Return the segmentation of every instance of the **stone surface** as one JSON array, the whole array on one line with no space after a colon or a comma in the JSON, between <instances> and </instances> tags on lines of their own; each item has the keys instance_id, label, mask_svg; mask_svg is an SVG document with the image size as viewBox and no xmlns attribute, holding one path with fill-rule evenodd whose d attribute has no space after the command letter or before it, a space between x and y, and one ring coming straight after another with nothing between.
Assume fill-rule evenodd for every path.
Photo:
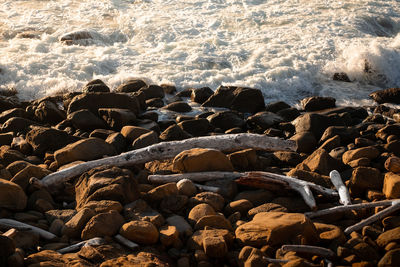
<instances>
[{"instance_id":1,"label":"stone surface","mask_svg":"<svg viewBox=\"0 0 400 267\"><path fill-rule=\"evenodd\" d=\"M210 192L201 192L196 195L190 199L190 203L193 207L194 206L201 203L206 203L212 206L216 211L220 211L223 209L225 202L224 198L219 194L218 193Z\"/></svg>"},{"instance_id":2,"label":"stone surface","mask_svg":"<svg viewBox=\"0 0 400 267\"><path fill-rule=\"evenodd\" d=\"M396 248L398 249L391 250L386 253L379 261L377 266L379 267L396 266L400 266L400 248Z\"/></svg>"},{"instance_id":3,"label":"stone surface","mask_svg":"<svg viewBox=\"0 0 400 267\"><path fill-rule=\"evenodd\" d=\"M155 131L151 131L147 133L145 133L141 135L133 141L132 145L132 149L138 149L142 148L158 143L159 139L158 140L158 135Z\"/></svg>"},{"instance_id":4,"label":"stone surface","mask_svg":"<svg viewBox=\"0 0 400 267\"><path fill-rule=\"evenodd\" d=\"M384 179L382 192L385 194L386 198L392 199L399 198L400 196L400 175L389 172L390 173L386 173Z\"/></svg>"},{"instance_id":5,"label":"stone surface","mask_svg":"<svg viewBox=\"0 0 400 267\"><path fill-rule=\"evenodd\" d=\"M22 210L26 207L27 203L27 197L25 193L22 188L18 185L12 182L2 179L0 179L0 206L1 208L5 208L13 210Z\"/></svg>"},{"instance_id":6,"label":"stone surface","mask_svg":"<svg viewBox=\"0 0 400 267\"><path fill-rule=\"evenodd\" d=\"M105 267L126 266L149 266L166 267L170 267L171 263L166 259L165 258L153 253L147 252L139 252L137 255L131 254L108 260L104 262L99 266L101 267Z\"/></svg>"},{"instance_id":7,"label":"stone surface","mask_svg":"<svg viewBox=\"0 0 400 267\"><path fill-rule=\"evenodd\" d=\"M369 189L382 190L383 182L384 181L383 176L379 170L374 168L368 167L358 167L353 170L349 185L350 187L351 193L358 195L362 194L365 190Z\"/></svg>"},{"instance_id":8,"label":"stone surface","mask_svg":"<svg viewBox=\"0 0 400 267\"><path fill-rule=\"evenodd\" d=\"M274 113L266 111L261 111L249 117L248 118L246 122L253 128L258 130L259 131L264 131L269 128L283 121L282 117Z\"/></svg>"},{"instance_id":9,"label":"stone surface","mask_svg":"<svg viewBox=\"0 0 400 267\"><path fill-rule=\"evenodd\" d=\"M372 93L369 96L373 99L378 103L380 104L385 103L391 103L400 104L400 88L388 88L390 89L379 90Z\"/></svg>"},{"instance_id":10,"label":"stone surface","mask_svg":"<svg viewBox=\"0 0 400 267\"><path fill-rule=\"evenodd\" d=\"M257 214L263 212L272 212L270 211L277 212L288 212L288 209L285 207L279 204L273 203L265 203L261 205L260 205L249 210L247 214L248 214L249 217L252 217Z\"/></svg>"},{"instance_id":11,"label":"stone surface","mask_svg":"<svg viewBox=\"0 0 400 267\"><path fill-rule=\"evenodd\" d=\"M336 170L341 169L341 165L340 162L335 159L331 157L327 151L323 149L319 149L315 151L301 163L307 166L309 170L325 175L329 175L329 172L336 169Z\"/></svg>"},{"instance_id":12,"label":"stone surface","mask_svg":"<svg viewBox=\"0 0 400 267\"><path fill-rule=\"evenodd\" d=\"M116 211L113 210L106 213L101 213L96 215L89 220L86 225L81 234L81 238L84 240L90 239L96 237L114 236L118 232L120 228L125 222L124 218Z\"/></svg>"},{"instance_id":13,"label":"stone surface","mask_svg":"<svg viewBox=\"0 0 400 267\"><path fill-rule=\"evenodd\" d=\"M142 127L128 125L123 127L120 132L127 140L127 142L132 142L137 138L143 134L148 133L151 131Z\"/></svg>"},{"instance_id":14,"label":"stone surface","mask_svg":"<svg viewBox=\"0 0 400 267\"><path fill-rule=\"evenodd\" d=\"M199 204L191 209L189 213L188 218L189 222L193 224L194 225L198 220L204 216L211 215L215 215L216 213L214 209L211 205L204 203L200 204Z\"/></svg>"},{"instance_id":15,"label":"stone surface","mask_svg":"<svg viewBox=\"0 0 400 267\"><path fill-rule=\"evenodd\" d=\"M369 147L364 147L347 151L343 154L342 159L343 163L347 164L352 161L361 158L367 158L371 160L372 160L379 156L380 154L379 150L376 148L372 146L367 146Z\"/></svg>"},{"instance_id":16,"label":"stone surface","mask_svg":"<svg viewBox=\"0 0 400 267\"><path fill-rule=\"evenodd\" d=\"M197 230L203 229L206 227L211 227L215 229L226 229L230 231L234 231L233 230L231 223L224 216L219 214L214 214L216 215L208 215L204 216L197 220L196 225L195 223L194 229Z\"/></svg>"},{"instance_id":17,"label":"stone surface","mask_svg":"<svg viewBox=\"0 0 400 267\"><path fill-rule=\"evenodd\" d=\"M135 92L148 85L142 80L138 79L132 79L125 82L118 86L115 90L117 92L121 92L126 93Z\"/></svg>"},{"instance_id":18,"label":"stone surface","mask_svg":"<svg viewBox=\"0 0 400 267\"><path fill-rule=\"evenodd\" d=\"M191 111L192 109L190 105L185 102L181 101L177 101L169 104L163 107L163 109L167 109L168 110L182 113Z\"/></svg>"},{"instance_id":19,"label":"stone surface","mask_svg":"<svg viewBox=\"0 0 400 267\"><path fill-rule=\"evenodd\" d=\"M198 119L194 119L182 121L183 122L178 123L178 126L183 130L193 136L202 136L207 134L210 129L210 124L208 120L204 118L200 118Z\"/></svg>"},{"instance_id":20,"label":"stone surface","mask_svg":"<svg viewBox=\"0 0 400 267\"><path fill-rule=\"evenodd\" d=\"M52 172L48 170L35 165L28 165L23 169L16 174L15 174L11 180L11 182L13 182L19 185L24 190L26 190L29 184L29 180L33 177L40 179L51 173Z\"/></svg>"},{"instance_id":21,"label":"stone surface","mask_svg":"<svg viewBox=\"0 0 400 267\"><path fill-rule=\"evenodd\" d=\"M69 114L68 113L67 119L75 128L80 129L86 131L91 131L95 129L102 128L106 128L106 123L96 115L89 110L87 109L82 109L76 111Z\"/></svg>"},{"instance_id":22,"label":"stone surface","mask_svg":"<svg viewBox=\"0 0 400 267\"><path fill-rule=\"evenodd\" d=\"M138 243L144 245L149 245L157 243L159 237L159 233L157 229L151 222L143 221L130 221L130 222L123 224L119 232L121 235L130 240L136 243Z\"/></svg>"},{"instance_id":23,"label":"stone surface","mask_svg":"<svg viewBox=\"0 0 400 267\"><path fill-rule=\"evenodd\" d=\"M230 111L221 111L207 117L207 119L213 127L222 129L224 131L234 128L238 127L241 128L245 126L245 122L242 117L240 117L237 113Z\"/></svg>"},{"instance_id":24,"label":"stone surface","mask_svg":"<svg viewBox=\"0 0 400 267\"><path fill-rule=\"evenodd\" d=\"M164 223L165 222L164 218L158 211L151 208L144 200L140 199L137 200L128 204L123 207L123 213L125 218L129 220L147 221L150 222L157 227L161 227Z\"/></svg>"},{"instance_id":25,"label":"stone surface","mask_svg":"<svg viewBox=\"0 0 400 267\"><path fill-rule=\"evenodd\" d=\"M146 198L151 202L149 203L158 203L166 197L169 196L178 194L178 190L176 184L177 183L166 183L168 184L161 185L151 190L146 194Z\"/></svg>"},{"instance_id":26,"label":"stone surface","mask_svg":"<svg viewBox=\"0 0 400 267\"><path fill-rule=\"evenodd\" d=\"M174 159L173 163L175 171L180 172L190 172L213 171L233 171L233 167L226 155L221 152L217 150L212 149L208 149L194 148L195 149L186 150L178 154Z\"/></svg>"},{"instance_id":27,"label":"stone surface","mask_svg":"<svg viewBox=\"0 0 400 267\"><path fill-rule=\"evenodd\" d=\"M389 171L389 172L400 173L400 158L398 157L392 156L394 157L389 157L385 162L385 169Z\"/></svg>"},{"instance_id":28,"label":"stone surface","mask_svg":"<svg viewBox=\"0 0 400 267\"><path fill-rule=\"evenodd\" d=\"M176 183L176 184L179 194L185 195L190 197L191 196L195 195L197 192L196 186L195 185L191 180L187 179L183 179Z\"/></svg>"},{"instance_id":29,"label":"stone surface","mask_svg":"<svg viewBox=\"0 0 400 267\"><path fill-rule=\"evenodd\" d=\"M67 235L69 237L80 237L82 231L88 221L96 214L92 209L85 208L81 210L65 223L63 230L63 234Z\"/></svg>"},{"instance_id":30,"label":"stone surface","mask_svg":"<svg viewBox=\"0 0 400 267\"><path fill-rule=\"evenodd\" d=\"M300 132L291 137L290 140L294 140L296 143L297 147L296 151L299 153L308 153L313 152L317 144L317 141L313 133L308 131L303 131L305 132Z\"/></svg>"},{"instance_id":31,"label":"stone surface","mask_svg":"<svg viewBox=\"0 0 400 267\"><path fill-rule=\"evenodd\" d=\"M165 246L170 246L178 242L179 242L179 233L178 229L174 226L167 225L160 228L159 235L160 242Z\"/></svg>"},{"instance_id":32,"label":"stone surface","mask_svg":"<svg viewBox=\"0 0 400 267\"><path fill-rule=\"evenodd\" d=\"M197 88L192 90L191 95L191 101L201 104L205 102L209 97L213 95L213 90L208 87L200 87L202 88Z\"/></svg>"},{"instance_id":33,"label":"stone surface","mask_svg":"<svg viewBox=\"0 0 400 267\"><path fill-rule=\"evenodd\" d=\"M343 231L338 226L330 224L326 224L322 223L314 222L314 225L319 235L320 241L321 243L325 245L330 245L333 241L337 244L342 244L346 242L346 238Z\"/></svg>"},{"instance_id":34,"label":"stone surface","mask_svg":"<svg viewBox=\"0 0 400 267\"><path fill-rule=\"evenodd\" d=\"M330 108L334 108L336 106L335 104L336 100L334 98L330 97L311 96L313 97L311 97L305 98L300 101L300 103L304 110L309 111L314 111L326 109Z\"/></svg>"},{"instance_id":35,"label":"stone surface","mask_svg":"<svg viewBox=\"0 0 400 267\"><path fill-rule=\"evenodd\" d=\"M166 220L168 224L168 225L175 226L180 234L180 235L184 236L188 236L192 235L193 231L192 227L190 225L185 219L184 217L178 215L175 215L168 217Z\"/></svg>"},{"instance_id":36,"label":"stone surface","mask_svg":"<svg viewBox=\"0 0 400 267\"><path fill-rule=\"evenodd\" d=\"M239 213L243 216L247 215L247 212L251 209L253 208L253 204L248 200L244 199L239 200L233 201L227 204L224 210L226 214L232 214L236 212L241 212Z\"/></svg>"},{"instance_id":37,"label":"stone surface","mask_svg":"<svg viewBox=\"0 0 400 267\"><path fill-rule=\"evenodd\" d=\"M266 245L271 245L273 246L290 242L301 244L301 243L308 244L315 244L319 238L316 230L312 222L302 214L296 213L270 212L263 212L255 215L252 221L241 225L235 230L236 238L243 244L258 247ZM299 240L299 235L301 235L301 240Z\"/></svg>"},{"instance_id":38,"label":"stone surface","mask_svg":"<svg viewBox=\"0 0 400 267\"><path fill-rule=\"evenodd\" d=\"M315 113L305 113L297 118L291 123L294 124L296 129L296 133L307 132L312 132L315 137L315 138L319 139L320 138L327 127L331 126L332 122L330 118L328 116Z\"/></svg>"},{"instance_id":39,"label":"stone surface","mask_svg":"<svg viewBox=\"0 0 400 267\"><path fill-rule=\"evenodd\" d=\"M92 210L96 212L94 213L102 213L107 212L111 210L116 210L114 211L120 212L124 209L123 208L120 202L112 200L101 200L99 201L91 201L87 202L84 206L85 210L87 208Z\"/></svg>"},{"instance_id":40,"label":"stone surface","mask_svg":"<svg viewBox=\"0 0 400 267\"><path fill-rule=\"evenodd\" d=\"M35 112L35 117L40 121L46 123L50 123L55 124L60 122L66 118L66 116L65 111L59 109L56 104L50 101L43 101L36 107Z\"/></svg>"},{"instance_id":41,"label":"stone surface","mask_svg":"<svg viewBox=\"0 0 400 267\"><path fill-rule=\"evenodd\" d=\"M172 125L171 125L160 134L159 138L163 141L170 141L183 140L192 137L190 134L183 130L182 129L182 128L175 124L174 124Z\"/></svg>"}]
</instances>

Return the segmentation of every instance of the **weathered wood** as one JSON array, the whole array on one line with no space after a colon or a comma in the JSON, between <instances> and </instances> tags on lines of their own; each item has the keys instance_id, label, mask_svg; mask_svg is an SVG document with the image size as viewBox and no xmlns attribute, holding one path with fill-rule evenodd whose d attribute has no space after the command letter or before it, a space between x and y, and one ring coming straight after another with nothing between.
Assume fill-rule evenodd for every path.
<instances>
[{"instance_id":1,"label":"weathered wood","mask_svg":"<svg viewBox=\"0 0 400 267\"><path fill-rule=\"evenodd\" d=\"M164 142L156 144L143 148L123 153L119 155L91 161L79 164L53 173L40 180L31 180L37 184L49 187L56 187L74 177L94 168L105 165L120 166L137 164L155 160L159 160L174 157L182 151L194 148L204 148L217 149L223 151L228 151L250 148L262 150L295 150L296 146L295 142L291 140L285 140L274 137L269 137L265 135L242 133L240 134L231 134L216 136L209 136L192 138L179 141Z\"/></svg>"},{"instance_id":2,"label":"weathered wood","mask_svg":"<svg viewBox=\"0 0 400 267\"><path fill-rule=\"evenodd\" d=\"M343 183L342 179L338 171L336 170L332 170L329 175L332 183L334 185L337 190L339 195L340 201L343 205L350 205L351 203L351 199L350 194L347 188Z\"/></svg>"},{"instance_id":3,"label":"weathered wood","mask_svg":"<svg viewBox=\"0 0 400 267\"><path fill-rule=\"evenodd\" d=\"M332 250L325 248L316 246L302 245L283 245L280 249L284 252L295 251L293 252L305 253L320 256L328 258L331 258L335 256L335 254Z\"/></svg>"},{"instance_id":4,"label":"weathered wood","mask_svg":"<svg viewBox=\"0 0 400 267\"><path fill-rule=\"evenodd\" d=\"M389 207L367 218L356 224L346 228L344 231L345 234L349 234L352 232L357 231L363 228L364 226L369 225L375 222L384 218L390 214L396 211L400 210L400 200L397 200L392 202L392 206Z\"/></svg>"},{"instance_id":5,"label":"weathered wood","mask_svg":"<svg viewBox=\"0 0 400 267\"><path fill-rule=\"evenodd\" d=\"M384 201L379 201L367 203L353 204L345 206L338 206L322 210L314 211L310 212L306 212L305 215L310 218L313 218L322 216L332 214L343 212L351 210L358 210L362 209L378 207L383 206L391 206L394 200L382 200Z\"/></svg>"},{"instance_id":6,"label":"weathered wood","mask_svg":"<svg viewBox=\"0 0 400 267\"><path fill-rule=\"evenodd\" d=\"M213 186L211 186L203 185L195 183L194 185L202 191L206 191L210 192L219 193L221 192L221 188Z\"/></svg>"},{"instance_id":7,"label":"weathered wood","mask_svg":"<svg viewBox=\"0 0 400 267\"><path fill-rule=\"evenodd\" d=\"M40 228L24 223L11 219L0 219L0 224L4 226L7 226L11 228L17 228L15 229L21 228L25 229L28 231L36 233L41 237L49 240L57 237L57 236L50 232L44 230Z\"/></svg>"},{"instance_id":8,"label":"weathered wood","mask_svg":"<svg viewBox=\"0 0 400 267\"><path fill-rule=\"evenodd\" d=\"M124 237L119 234L116 235L114 237L118 242L127 247L131 249L132 250L138 249L139 245Z\"/></svg>"},{"instance_id":9,"label":"weathered wood","mask_svg":"<svg viewBox=\"0 0 400 267\"><path fill-rule=\"evenodd\" d=\"M80 249L84 246L86 245L90 246L105 244L105 240L104 239L99 237L96 237L94 238L82 241L78 243L66 247L59 250L57 250L57 252L63 254L79 250Z\"/></svg>"},{"instance_id":10,"label":"weathered wood","mask_svg":"<svg viewBox=\"0 0 400 267\"><path fill-rule=\"evenodd\" d=\"M240 177L244 174L240 173L232 172L220 172L216 171L214 172L198 172L178 174L166 175L149 175L148 177L148 181L154 184L162 184L172 182L177 182L183 179L188 179L194 182L203 182L216 180L223 179L235 179Z\"/></svg>"}]
</instances>

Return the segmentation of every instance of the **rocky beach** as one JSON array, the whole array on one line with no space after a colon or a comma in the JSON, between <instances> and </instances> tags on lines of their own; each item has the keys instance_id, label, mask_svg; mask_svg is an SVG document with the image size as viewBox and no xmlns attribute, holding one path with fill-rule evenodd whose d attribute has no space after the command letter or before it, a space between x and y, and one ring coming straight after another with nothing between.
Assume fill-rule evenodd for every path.
<instances>
[{"instance_id":1,"label":"rocky beach","mask_svg":"<svg viewBox=\"0 0 400 267\"><path fill-rule=\"evenodd\" d=\"M282 102L265 103L260 90L246 87L221 86L215 91L207 87L189 89L177 92L173 85L152 85L136 78L111 89L99 79L86 84L80 92L60 94L25 102L10 94L0 97L0 167L0 266L311 266L400 266L400 206L397 200L400 196L400 110L382 104L388 102L399 103L400 89L393 88L370 94L377 104L369 107L337 107L332 97L311 97L303 99L297 108Z\"/></svg>"}]
</instances>

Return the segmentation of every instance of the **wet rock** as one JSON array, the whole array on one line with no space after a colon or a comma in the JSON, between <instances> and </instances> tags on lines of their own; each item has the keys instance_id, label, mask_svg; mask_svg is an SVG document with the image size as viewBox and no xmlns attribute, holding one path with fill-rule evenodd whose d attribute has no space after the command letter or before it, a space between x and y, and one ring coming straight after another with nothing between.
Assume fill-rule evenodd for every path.
<instances>
[{"instance_id":1,"label":"wet rock","mask_svg":"<svg viewBox=\"0 0 400 267\"><path fill-rule=\"evenodd\" d=\"M18 117L14 117L9 119L1 125L1 132L20 132L25 133L30 130L30 126L37 125L38 125L38 123L24 118Z\"/></svg>"},{"instance_id":2,"label":"wet rock","mask_svg":"<svg viewBox=\"0 0 400 267\"><path fill-rule=\"evenodd\" d=\"M277 112L276 114L282 118L283 120L288 122L292 121L297 118L297 117L301 115L300 111L298 109L294 108L286 108L288 109L284 109Z\"/></svg>"},{"instance_id":3,"label":"wet rock","mask_svg":"<svg viewBox=\"0 0 400 267\"><path fill-rule=\"evenodd\" d=\"M210 124L208 120L204 118L199 118L201 119L186 120L179 123L178 124L179 127L186 132L193 136L202 136L207 134L210 128Z\"/></svg>"},{"instance_id":4,"label":"wet rock","mask_svg":"<svg viewBox=\"0 0 400 267\"><path fill-rule=\"evenodd\" d=\"M400 196L400 175L389 172L385 174L382 192L385 194L386 198L392 199L395 198L399 198Z\"/></svg>"},{"instance_id":5,"label":"wet rock","mask_svg":"<svg viewBox=\"0 0 400 267\"><path fill-rule=\"evenodd\" d=\"M283 121L283 118L276 114L271 112L265 111L261 111L249 117L248 116L247 123L250 127L258 130L259 131L264 131L269 128Z\"/></svg>"},{"instance_id":6,"label":"wet rock","mask_svg":"<svg viewBox=\"0 0 400 267\"><path fill-rule=\"evenodd\" d=\"M69 220L65 223L63 230L63 234L67 235L69 237L74 237L72 238L80 237L82 231L88 221L96 214L92 209L85 208L83 209L82 209Z\"/></svg>"},{"instance_id":7,"label":"wet rock","mask_svg":"<svg viewBox=\"0 0 400 267\"><path fill-rule=\"evenodd\" d=\"M146 221L150 222L157 227L162 227L160 226L164 224L164 219L162 215L157 211L152 209L144 200L140 199L137 200L124 206L124 212L123 210L124 217L130 220Z\"/></svg>"},{"instance_id":8,"label":"wet rock","mask_svg":"<svg viewBox=\"0 0 400 267\"><path fill-rule=\"evenodd\" d=\"M315 111L332 108L336 107L335 103L336 101L337 100L331 97L327 97L313 96L311 97L305 98L301 100L301 105L305 111Z\"/></svg>"},{"instance_id":9,"label":"wet rock","mask_svg":"<svg viewBox=\"0 0 400 267\"><path fill-rule=\"evenodd\" d=\"M352 175L349 186L350 186L351 193L356 195L360 195L365 192L365 190L369 189L382 190L383 182L383 176L379 170L374 168L366 167L358 167L353 170Z\"/></svg>"},{"instance_id":10,"label":"wet rock","mask_svg":"<svg viewBox=\"0 0 400 267\"><path fill-rule=\"evenodd\" d=\"M220 211L223 209L225 200L224 199L220 194L212 192L201 192L195 196L190 199L190 202L191 206L194 206L201 203L206 203L212 206L216 211Z\"/></svg>"},{"instance_id":11,"label":"wet rock","mask_svg":"<svg viewBox=\"0 0 400 267\"><path fill-rule=\"evenodd\" d=\"M27 203L27 197L25 193L22 188L18 185L12 182L2 179L0 179L0 206L1 208L5 208L13 210L22 210L26 207Z\"/></svg>"},{"instance_id":12,"label":"wet rock","mask_svg":"<svg viewBox=\"0 0 400 267\"><path fill-rule=\"evenodd\" d=\"M159 237L159 233L157 229L151 222L143 221L131 221L129 222L124 224L119 231L121 235L130 240L136 243L142 244L145 245L149 245L157 243Z\"/></svg>"},{"instance_id":13,"label":"wet rock","mask_svg":"<svg viewBox=\"0 0 400 267\"><path fill-rule=\"evenodd\" d=\"M146 100L146 105L149 107L161 108L165 106L163 99L159 98L153 98Z\"/></svg>"},{"instance_id":14,"label":"wet rock","mask_svg":"<svg viewBox=\"0 0 400 267\"><path fill-rule=\"evenodd\" d=\"M380 104L385 103L389 103L400 104L400 88L391 88L387 89L376 91L370 94L369 96L376 101L376 102Z\"/></svg>"},{"instance_id":15,"label":"wet rock","mask_svg":"<svg viewBox=\"0 0 400 267\"><path fill-rule=\"evenodd\" d=\"M213 171L233 171L233 167L226 155L221 152L217 150L211 149L205 149L195 148L190 150L186 150L180 153L174 158L173 165L173 169L179 172L190 172Z\"/></svg>"},{"instance_id":16,"label":"wet rock","mask_svg":"<svg viewBox=\"0 0 400 267\"><path fill-rule=\"evenodd\" d=\"M323 149L319 149L315 151L301 163L307 166L309 170L325 175L329 175L329 171L341 169L341 165L339 161L331 157L328 152L327 152Z\"/></svg>"},{"instance_id":17,"label":"wet rock","mask_svg":"<svg viewBox=\"0 0 400 267\"><path fill-rule=\"evenodd\" d=\"M139 113L140 109L139 103L136 97L124 94L112 93L86 93L74 97L68 107L68 114L83 109L89 109L93 114L97 114L98 110L102 108L115 108L128 109L132 111L136 115Z\"/></svg>"},{"instance_id":18,"label":"wet rock","mask_svg":"<svg viewBox=\"0 0 400 267\"><path fill-rule=\"evenodd\" d=\"M75 209L80 210L83 206L90 201L112 200L121 202L123 204L131 202L137 199L139 196L136 180L133 179L133 175L130 171L116 167L109 168L105 167L99 167L87 172L80 176L75 186L76 198L77 205Z\"/></svg>"},{"instance_id":19,"label":"wet rock","mask_svg":"<svg viewBox=\"0 0 400 267\"><path fill-rule=\"evenodd\" d=\"M317 144L317 141L312 132L305 131L296 134L290 138L290 140L294 140L296 143L297 147L296 151L299 153L308 153L313 152Z\"/></svg>"},{"instance_id":20,"label":"wet rock","mask_svg":"<svg viewBox=\"0 0 400 267\"><path fill-rule=\"evenodd\" d=\"M185 102L181 101L177 101L179 102L174 102L163 107L163 108L171 111L180 112L188 112L192 110L191 106Z\"/></svg>"},{"instance_id":21,"label":"wet rock","mask_svg":"<svg viewBox=\"0 0 400 267\"><path fill-rule=\"evenodd\" d=\"M237 113L230 111L221 111L207 117L208 120L213 127L222 129L224 131L237 127L241 128L245 126L245 122Z\"/></svg>"},{"instance_id":22,"label":"wet rock","mask_svg":"<svg viewBox=\"0 0 400 267\"><path fill-rule=\"evenodd\" d=\"M104 121L87 109L83 109L70 113L67 118L72 124L75 128L80 129L86 131L91 131L98 128L106 128L106 125Z\"/></svg>"},{"instance_id":23,"label":"wet rock","mask_svg":"<svg viewBox=\"0 0 400 267\"><path fill-rule=\"evenodd\" d=\"M351 81L348 76L345 72L337 72L339 73L334 73L333 78L333 80L347 82L351 82Z\"/></svg>"},{"instance_id":24,"label":"wet rock","mask_svg":"<svg viewBox=\"0 0 400 267\"><path fill-rule=\"evenodd\" d=\"M198 220L204 216L211 215L215 215L216 213L213 207L210 205L206 203L201 203L203 204L199 204L190 210L188 217L189 222L193 224L194 225Z\"/></svg>"},{"instance_id":25,"label":"wet rock","mask_svg":"<svg viewBox=\"0 0 400 267\"><path fill-rule=\"evenodd\" d=\"M126 93L135 92L148 85L142 80L137 79L133 79L125 82L118 86L115 90L117 92L121 92Z\"/></svg>"},{"instance_id":26,"label":"wet rock","mask_svg":"<svg viewBox=\"0 0 400 267\"><path fill-rule=\"evenodd\" d=\"M158 140L158 135L156 132L152 131L151 132L145 133L141 135L133 141L132 145L132 149L138 149L142 148L158 143L159 139Z\"/></svg>"},{"instance_id":27,"label":"wet rock","mask_svg":"<svg viewBox=\"0 0 400 267\"><path fill-rule=\"evenodd\" d=\"M75 142L81 139L81 138L69 135L67 132L51 128L37 127L28 132L26 138L27 142L31 145L35 154L41 156L47 151L55 151L66 146L67 145Z\"/></svg>"},{"instance_id":28,"label":"wet rock","mask_svg":"<svg viewBox=\"0 0 400 267\"><path fill-rule=\"evenodd\" d=\"M276 101L278 102L273 102L266 105L265 110L271 112L276 113L280 111L281 110L287 109L292 107L286 103L282 101Z\"/></svg>"},{"instance_id":29,"label":"wet rock","mask_svg":"<svg viewBox=\"0 0 400 267\"><path fill-rule=\"evenodd\" d=\"M124 218L116 211L113 210L106 213L101 213L96 215L89 220L86 225L81 234L81 238L84 240L90 239L96 237L114 236L118 232L120 228L124 223Z\"/></svg>"},{"instance_id":30,"label":"wet rock","mask_svg":"<svg viewBox=\"0 0 400 267\"><path fill-rule=\"evenodd\" d=\"M229 108L234 98L233 91L237 88L233 86L219 86L212 96L209 97L202 105L202 106L207 107L220 107Z\"/></svg>"},{"instance_id":31,"label":"wet rock","mask_svg":"<svg viewBox=\"0 0 400 267\"><path fill-rule=\"evenodd\" d=\"M15 108L17 108L19 107L19 103L16 103L12 98L0 96L0 112L1 112Z\"/></svg>"},{"instance_id":32,"label":"wet rock","mask_svg":"<svg viewBox=\"0 0 400 267\"><path fill-rule=\"evenodd\" d=\"M83 87L82 92L85 93L94 93L99 92L97 93L103 92L107 93L110 92L110 88L101 80L100 79L96 79L89 82Z\"/></svg>"},{"instance_id":33,"label":"wet rock","mask_svg":"<svg viewBox=\"0 0 400 267\"><path fill-rule=\"evenodd\" d=\"M114 147L103 140L98 138L88 138L68 145L54 152L54 156L59 166L64 165L68 163L80 160L86 161L96 159L101 157L105 155L115 155L116 151Z\"/></svg>"},{"instance_id":34,"label":"wet rock","mask_svg":"<svg viewBox=\"0 0 400 267\"><path fill-rule=\"evenodd\" d=\"M108 125L108 126L112 128L112 129L119 130L125 125L129 125L135 122L136 118L136 117L135 113L128 109L110 108L106 108L108 109L99 109L98 113Z\"/></svg>"},{"instance_id":35,"label":"wet rock","mask_svg":"<svg viewBox=\"0 0 400 267\"><path fill-rule=\"evenodd\" d=\"M201 104L205 102L208 98L214 94L214 91L208 87L203 87L201 88L193 89L191 93L191 101Z\"/></svg>"},{"instance_id":36,"label":"wet rock","mask_svg":"<svg viewBox=\"0 0 400 267\"><path fill-rule=\"evenodd\" d=\"M230 106L231 109L234 110L245 113L254 113L261 110L265 107L264 98L260 90L259 89L247 88L239 87L233 91L233 95L234 97L232 102Z\"/></svg>"},{"instance_id":37,"label":"wet rock","mask_svg":"<svg viewBox=\"0 0 400 267\"><path fill-rule=\"evenodd\" d=\"M347 164L352 161L361 158L367 158L371 160L372 160L379 156L380 154L379 150L376 148L372 146L368 146L370 147L364 147L347 151L343 154L342 159L343 163Z\"/></svg>"},{"instance_id":38,"label":"wet rock","mask_svg":"<svg viewBox=\"0 0 400 267\"><path fill-rule=\"evenodd\" d=\"M235 232L237 239L243 244L258 247L265 245L275 245L284 244L287 242L312 244L318 241L318 234L312 222L302 214L296 213L270 212L262 212L254 216L253 220L238 227ZM301 242L298 235L299 235L301 235Z\"/></svg>"},{"instance_id":39,"label":"wet rock","mask_svg":"<svg viewBox=\"0 0 400 267\"><path fill-rule=\"evenodd\" d=\"M67 45L88 45L92 43L93 43L93 37L94 39L93 32L92 32L85 30L81 30L77 31L71 32L65 34L60 37L60 42L61 42Z\"/></svg>"}]
</instances>

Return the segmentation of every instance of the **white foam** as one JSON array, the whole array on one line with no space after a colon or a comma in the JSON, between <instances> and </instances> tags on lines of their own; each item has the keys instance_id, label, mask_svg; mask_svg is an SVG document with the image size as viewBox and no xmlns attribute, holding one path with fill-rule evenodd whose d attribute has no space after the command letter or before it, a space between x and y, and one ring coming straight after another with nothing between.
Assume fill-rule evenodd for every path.
<instances>
[{"instance_id":1,"label":"white foam","mask_svg":"<svg viewBox=\"0 0 400 267\"><path fill-rule=\"evenodd\" d=\"M65 90L78 90L91 79L100 78L113 88L129 78L145 78L152 83L174 83L178 88L208 86L214 89L221 84L245 85L262 89L266 102L281 100L293 103L306 96L317 94L337 97L339 103L363 104L368 103L368 93L377 89L392 86L400 86L398 67L400 62L400 6L397 0L375 1L351 0L346 1L318 0L159 0L55 0L51 1L3 0L0 6L0 88L15 87L22 99L30 99ZM92 37L74 45L68 46L59 41L64 34L78 31L87 31ZM354 82L350 83L332 81L332 73L345 71ZM33 31L40 39L19 38L18 33ZM366 59L372 70L369 74L364 72Z\"/></svg>"}]
</instances>

